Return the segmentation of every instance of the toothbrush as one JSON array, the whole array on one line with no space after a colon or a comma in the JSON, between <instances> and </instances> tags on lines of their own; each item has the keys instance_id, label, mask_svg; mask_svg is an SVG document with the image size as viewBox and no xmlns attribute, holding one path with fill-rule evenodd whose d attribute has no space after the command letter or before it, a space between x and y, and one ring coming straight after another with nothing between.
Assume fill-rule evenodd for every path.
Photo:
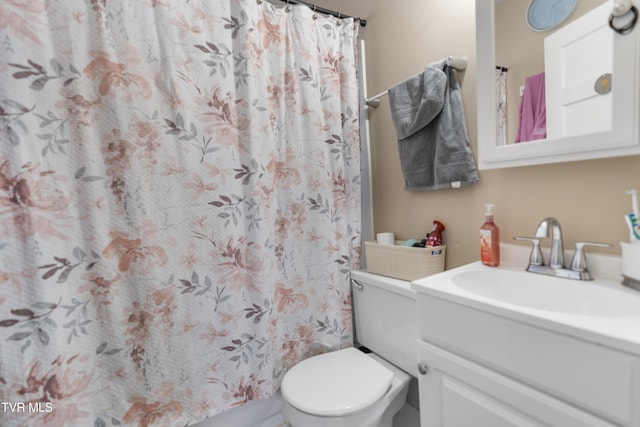
<instances>
[{"instance_id":1,"label":"toothbrush","mask_svg":"<svg viewBox=\"0 0 640 427\"><path fill-rule=\"evenodd\" d=\"M635 189L630 189L626 191L626 195L627 195L631 196L632 202L632 210L634 215L636 219L640 219L640 214L638 202L638 191Z\"/></svg>"},{"instance_id":2,"label":"toothbrush","mask_svg":"<svg viewBox=\"0 0 640 427\"><path fill-rule=\"evenodd\" d=\"M640 243L640 226L634 214L630 213L631 214L625 215L625 219L630 232L630 243Z\"/></svg>"},{"instance_id":3,"label":"toothbrush","mask_svg":"<svg viewBox=\"0 0 640 427\"><path fill-rule=\"evenodd\" d=\"M626 191L626 195L631 196L632 202L632 213L625 215L625 220L629 229L630 235L630 243L640 243L640 214L638 204L638 199L637 195L638 191L635 189L630 189Z\"/></svg>"}]
</instances>

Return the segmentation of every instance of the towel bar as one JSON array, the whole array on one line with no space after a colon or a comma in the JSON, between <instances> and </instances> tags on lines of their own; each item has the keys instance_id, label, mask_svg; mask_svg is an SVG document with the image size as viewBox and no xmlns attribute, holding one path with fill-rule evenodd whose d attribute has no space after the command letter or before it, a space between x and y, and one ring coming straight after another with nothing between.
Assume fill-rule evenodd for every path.
<instances>
[{"instance_id":1,"label":"towel bar","mask_svg":"<svg viewBox=\"0 0 640 427\"><path fill-rule=\"evenodd\" d=\"M449 56L447 59L447 65L459 71L463 71L467 68L468 60L466 57L457 57ZM386 90L365 100L365 105L376 109L380 103L380 98L388 94L388 90Z\"/></svg>"}]
</instances>

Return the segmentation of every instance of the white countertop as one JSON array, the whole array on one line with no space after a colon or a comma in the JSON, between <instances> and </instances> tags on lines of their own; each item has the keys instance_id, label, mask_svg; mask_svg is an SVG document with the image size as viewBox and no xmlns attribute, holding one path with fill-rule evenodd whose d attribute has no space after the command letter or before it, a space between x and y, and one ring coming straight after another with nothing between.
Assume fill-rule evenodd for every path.
<instances>
[{"instance_id":1,"label":"white countertop","mask_svg":"<svg viewBox=\"0 0 640 427\"><path fill-rule=\"evenodd\" d=\"M558 278L525 272L529 252L527 248L517 245L500 245L503 253L501 265L496 268L484 266L478 261L412 282L412 288L420 293L443 299L524 323L575 337L630 353L640 355L640 292L621 286L620 264L619 257L604 255L587 255L591 272L595 276L595 281L580 281ZM546 310L518 304L512 304L503 300L485 296L455 283L454 277L461 273L471 274L483 271L497 271L514 272L535 276L537 280L545 281L545 289L557 285L560 293L568 289L579 297L611 294L613 301L625 302L619 306L602 306L603 310L596 310L599 314L584 314L576 312ZM594 301L594 304L607 304L607 301ZM584 287L584 295L578 295Z\"/></svg>"}]
</instances>

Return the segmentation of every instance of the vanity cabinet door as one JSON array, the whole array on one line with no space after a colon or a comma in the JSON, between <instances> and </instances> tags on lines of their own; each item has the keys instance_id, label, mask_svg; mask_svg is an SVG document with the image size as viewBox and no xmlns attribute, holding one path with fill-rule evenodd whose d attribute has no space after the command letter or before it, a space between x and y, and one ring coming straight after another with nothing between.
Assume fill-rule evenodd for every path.
<instances>
[{"instance_id":1,"label":"vanity cabinet door","mask_svg":"<svg viewBox=\"0 0 640 427\"><path fill-rule=\"evenodd\" d=\"M419 384L421 427L535 427L539 426L570 427L613 427L616 426L543 393L424 341L418 340L420 372Z\"/></svg>"}]
</instances>

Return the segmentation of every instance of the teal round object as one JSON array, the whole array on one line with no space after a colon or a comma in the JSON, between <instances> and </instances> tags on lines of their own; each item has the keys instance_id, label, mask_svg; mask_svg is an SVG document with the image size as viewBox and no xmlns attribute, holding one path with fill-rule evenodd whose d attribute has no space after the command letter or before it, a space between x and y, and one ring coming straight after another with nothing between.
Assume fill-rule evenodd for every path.
<instances>
[{"instance_id":1,"label":"teal round object","mask_svg":"<svg viewBox=\"0 0 640 427\"><path fill-rule=\"evenodd\" d=\"M558 26L568 18L576 7L578 0L530 0L526 13L526 21L528 26L535 31L548 31Z\"/></svg>"}]
</instances>

